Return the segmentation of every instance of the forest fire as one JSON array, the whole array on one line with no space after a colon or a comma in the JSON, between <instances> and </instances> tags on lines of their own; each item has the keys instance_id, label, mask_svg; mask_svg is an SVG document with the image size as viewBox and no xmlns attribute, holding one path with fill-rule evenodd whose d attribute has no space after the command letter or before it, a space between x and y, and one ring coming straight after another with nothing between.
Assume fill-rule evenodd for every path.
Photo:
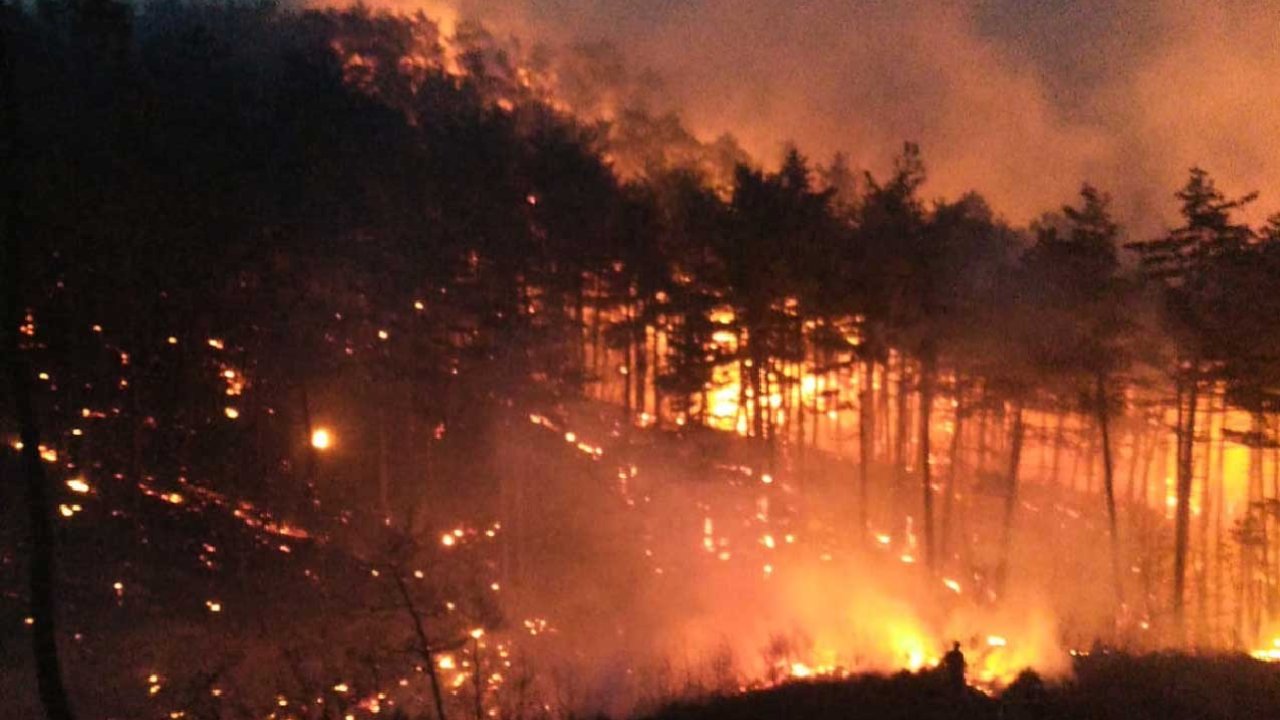
<instances>
[{"instance_id":1,"label":"forest fire","mask_svg":"<svg viewBox=\"0 0 1280 720\"><path fill-rule=\"evenodd\" d=\"M13 716L307 719L672 717L672 703L813 703L844 716L926 707L982 718L1058 702L1059 716L1091 716L1090 693L1133 693L1179 717L1203 717L1203 696L1242 718L1275 699L1258 689L1280 678L1280 362L1280 217L1258 225L1245 212L1255 195L1228 196L1198 167L1170 200L1171 228L1147 235L1120 226L1107 193L1088 185L1036 219L1007 219L975 193L932 201L921 148L906 142L888 173L854 172L843 155L815 163L790 146L779 162L750 158L730 136L709 143L642 101L650 84L602 46L531 47L450 12L447 22L375 11L163 4L133 10L108 2L101 17L5 7L3 94L4 171L5 385L0 497L0 668L0 692Z\"/></svg>"},{"instance_id":2,"label":"forest fire","mask_svg":"<svg viewBox=\"0 0 1280 720\"><path fill-rule=\"evenodd\" d=\"M785 656L759 668L741 680L740 689L796 680L844 677L853 672L906 670L919 671L938 665L941 652L940 640L950 632L959 637L972 637L973 681L985 691L993 691L1011 682L1022 670L1035 667L1049 674L1062 673L1067 653L1052 638L1056 632L1047 627L1036 630L1037 644L1028 646L1010 642L1002 635L986 634L970 620L949 620L929 630L916 612L903 605L881 606L875 614L881 633L859 639L856 628L825 627L833 621L816 617L814 626L795 625L804 614L801 608L808 600L799 600L795 608L785 606L781 609L805 644L795 645L786 640L773 651ZM784 535L781 543L768 531L757 537L757 545L772 557L760 582L786 582L797 597L828 594L830 589L804 586L807 582L825 586L833 581L820 569L817 576L809 575L813 568L802 568L793 576L787 563L771 552L785 545L802 552L805 547L792 532ZM734 560L735 540L717 531L717 519L708 515L701 520L700 549L721 562ZM536 414L529 417L531 423L563 437L572 445L580 435ZM766 502L747 506L766 509L729 525L749 526L770 521ZM647 475L642 467L631 465L618 471L619 477L630 479ZM940 581L950 592L961 594L960 583L948 578ZM770 477L745 466L730 470L748 476ZM890 534L875 534L876 543L883 547L893 544ZM833 560L831 553L818 553L816 560L824 566ZM762 648L781 641L780 637L759 639ZM746 658L757 649L749 646L735 650ZM839 589L832 593L837 607L840 603ZM914 562L905 553L900 560L908 565ZM608 455L601 451L592 455L608 461ZM909 545L915 544L908 520Z\"/></svg>"}]
</instances>

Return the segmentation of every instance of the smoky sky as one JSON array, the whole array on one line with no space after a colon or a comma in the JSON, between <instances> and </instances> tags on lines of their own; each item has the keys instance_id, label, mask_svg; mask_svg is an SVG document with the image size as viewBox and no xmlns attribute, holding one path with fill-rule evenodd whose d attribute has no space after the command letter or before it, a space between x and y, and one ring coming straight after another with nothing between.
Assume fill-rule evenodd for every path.
<instances>
[{"instance_id":1,"label":"smoky sky","mask_svg":"<svg viewBox=\"0 0 1280 720\"><path fill-rule=\"evenodd\" d=\"M1203 3L1171 0L1085 1L975 0L943 3L764 0L383 0L375 5L397 9L448 10L482 20L499 33L552 43L609 41L631 61L661 75L666 101L704 139L731 132L763 164L775 163L788 140L819 162L842 150L859 166L883 173L905 139L921 143L930 172L927 195L950 198L974 188L1011 220L1021 223L1071 200L1084 180L1112 192L1118 213L1135 234L1155 232L1175 218L1174 193L1193 164L1207 168L1227 193L1263 192L1249 220L1258 222L1280 205L1273 188L1280 177L1280 2Z\"/></svg>"}]
</instances>

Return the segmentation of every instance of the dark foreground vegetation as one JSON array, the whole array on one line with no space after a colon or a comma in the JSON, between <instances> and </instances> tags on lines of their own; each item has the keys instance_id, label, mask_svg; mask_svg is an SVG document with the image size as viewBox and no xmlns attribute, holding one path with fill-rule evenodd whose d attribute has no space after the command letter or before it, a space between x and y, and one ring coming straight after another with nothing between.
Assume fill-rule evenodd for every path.
<instances>
[{"instance_id":1,"label":"dark foreground vegetation","mask_svg":"<svg viewBox=\"0 0 1280 720\"><path fill-rule=\"evenodd\" d=\"M1240 656L1201 657L1171 653L1154 655L1097 654L1076 659L1073 679L1047 682L1028 670L999 695L990 697L971 688L959 696L937 672L793 683L776 688L697 702L673 704L650 716L648 720L840 720L1083 720L1207 720L1260 719L1280 716L1280 668Z\"/></svg>"}]
</instances>

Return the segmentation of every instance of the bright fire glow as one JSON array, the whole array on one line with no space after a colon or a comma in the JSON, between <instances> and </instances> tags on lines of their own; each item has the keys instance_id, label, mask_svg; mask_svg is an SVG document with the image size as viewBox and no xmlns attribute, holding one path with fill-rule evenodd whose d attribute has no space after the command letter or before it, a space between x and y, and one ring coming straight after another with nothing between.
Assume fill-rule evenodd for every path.
<instances>
[{"instance_id":1,"label":"bright fire glow","mask_svg":"<svg viewBox=\"0 0 1280 720\"><path fill-rule=\"evenodd\" d=\"M1276 637L1272 641L1271 647L1256 649L1250 653L1253 658L1266 662L1280 662L1280 637Z\"/></svg>"},{"instance_id":2,"label":"bright fire glow","mask_svg":"<svg viewBox=\"0 0 1280 720\"><path fill-rule=\"evenodd\" d=\"M312 432L311 439L311 443L312 447L318 450L327 450L332 446L333 438L329 430L325 428L317 428Z\"/></svg>"}]
</instances>

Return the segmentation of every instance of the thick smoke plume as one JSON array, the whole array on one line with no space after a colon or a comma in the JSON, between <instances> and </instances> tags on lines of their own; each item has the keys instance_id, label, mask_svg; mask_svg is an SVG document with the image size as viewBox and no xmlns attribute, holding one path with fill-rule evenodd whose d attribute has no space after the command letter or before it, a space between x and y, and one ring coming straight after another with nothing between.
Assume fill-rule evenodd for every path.
<instances>
[{"instance_id":1,"label":"thick smoke plume","mask_svg":"<svg viewBox=\"0 0 1280 720\"><path fill-rule=\"evenodd\" d=\"M602 41L615 44L636 67L653 68L663 80L662 105L677 111L703 140L731 132L756 158L771 164L789 139L818 159L844 150L856 166L883 172L904 139L921 143L931 170L928 194L953 197L975 188L1012 221L1024 222L1058 206L1086 180L1113 192L1119 215L1135 236L1159 231L1176 209L1171 193L1192 165L1206 166L1230 189L1264 191L1255 221L1277 207L1266 191L1280 180L1276 138L1280 137L1280 87L1268 80L1280 57L1273 31L1280 26L1280 7L1259 1L1222 7L1165 0L1030 4L1005 0L935 4L820 1L799 3L765 0L682 2L479 0L381 0L373 5L395 10L419 9L450 21L477 17L499 34L555 44Z\"/></svg>"}]
</instances>

